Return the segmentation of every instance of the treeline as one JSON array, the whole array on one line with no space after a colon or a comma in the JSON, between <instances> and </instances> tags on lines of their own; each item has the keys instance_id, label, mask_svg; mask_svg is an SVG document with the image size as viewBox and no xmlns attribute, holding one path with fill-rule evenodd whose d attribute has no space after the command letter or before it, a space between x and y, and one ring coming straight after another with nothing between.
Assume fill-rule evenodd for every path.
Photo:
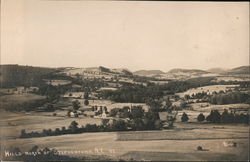
<instances>
[{"instance_id":1,"label":"treeline","mask_svg":"<svg viewBox=\"0 0 250 162\"><path fill-rule=\"evenodd\" d=\"M246 114L241 113L239 114L232 111L229 113L227 109L224 109L224 112L220 114L221 113L217 110L211 110L210 114L207 117L201 113L197 116L197 120L198 122L202 122L206 120L207 121L213 123L234 123L249 124L249 115L248 113ZM189 119L188 115L184 112L182 115L181 120L183 122L187 122Z\"/></svg>"},{"instance_id":2,"label":"treeline","mask_svg":"<svg viewBox=\"0 0 250 162\"><path fill-rule=\"evenodd\" d=\"M240 92L228 92L226 93L220 93L216 94L216 93L211 96L209 100L210 103L212 104L216 104L220 105L227 104L244 103L245 102L249 99L250 95L246 93Z\"/></svg>"}]
</instances>

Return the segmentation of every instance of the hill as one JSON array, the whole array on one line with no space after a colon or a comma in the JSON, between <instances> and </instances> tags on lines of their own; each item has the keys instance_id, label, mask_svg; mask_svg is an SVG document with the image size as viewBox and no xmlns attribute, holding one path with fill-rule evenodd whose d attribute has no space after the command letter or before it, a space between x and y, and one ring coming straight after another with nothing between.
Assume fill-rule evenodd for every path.
<instances>
[{"instance_id":1,"label":"hill","mask_svg":"<svg viewBox=\"0 0 250 162\"><path fill-rule=\"evenodd\" d=\"M220 74L224 73L228 70L227 69L219 68L213 68L206 70L207 72Z\"/></svg>"},{"instance_id":2,"label":"hill","mask_svg":"<svg viewBox=\"0 0 250 162\"><path fill-rule=\"evenodd\" d=\"M78 74L82 75L82 74L90 76L91 74L94 77L101 76L102 74L113 75L117 74L118 75L133 75L133 73L126 69L111 69L106 67L100 66L99 67L95 67L81 68L65 68L62 72L66 74L67 75L74 75Z\"/></svg>"},{"instance_id":3,"label":"hill","mask_svg":"<svg viewBox=\"0 0 250 162\"><path fill-rule=\"evenodd\" d=\"M166 74L160 70L141 70L133 72L134 75L148 76L149 75L155 75Z\"/></svg>"},{"instance_id":4,"label":"hill","mask_svg":"<svg viewBox=\"0 0 250 162\"><path fill-rule=\"evenodd\" d=\"M191 73L202 74L206 74L210 72L208 72L203 70L193 69L183 69L175 68L177 69L173 69L167 72L170 73Z\"/></svg>"},{"instance_id":5,"label":"hill","mask_svg":"<svg viewBox=\"0 0 250 162\"><path fill-rule=\"evenodd\" d=\"M55 72L58 70L54 68L35 67L29 66L11 65L0 65L0 76L1 86L2 88L6 87L25 86L34 86L40 82L42 78L41 77L50 73Z\"/></svg>"},{"instance_id":6,"label":"hill","mask_svg":"<svg viewBox=\"0 0 250 162\"><path fill-rule=\"evenodd\" d=\"M241 67L234 68L230 70L229 70L225 73L230 74L250 74L250 66L239 66Z\"/></svg>"}]
</instances>

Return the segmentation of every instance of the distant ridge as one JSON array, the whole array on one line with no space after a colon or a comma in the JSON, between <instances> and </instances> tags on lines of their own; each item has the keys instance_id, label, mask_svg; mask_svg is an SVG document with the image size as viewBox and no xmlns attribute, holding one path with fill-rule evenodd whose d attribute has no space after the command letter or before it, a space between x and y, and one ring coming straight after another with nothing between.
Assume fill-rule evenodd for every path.
<instances>
[{"instance_id":1,"label":"distant ridge","mask_svg":"<svg viewBox=\"0 0 250 162\"><path fill-rule=\"evenodd\" d=\"M170 73L192 73L203 74L210 73L208 72L203 70L195 69L185 69L175 68L177 69L173 69L167 72Z\"/></svg>"},{"instance_id":2,"label":"distant ridge","mask_svg":"<svg viewBox=\"0 0 250 162\"><path fill-rule=\"evenodd\" d=\"M241 67L237 67L227 71L228 74L250 74L250 66L239 66Z\"/></svg>"},{"instance_id":3,"label":"distant ridge","mask_svg":"<svg viewBox=\"0 0 250 162\"><path fill-rule=\"evenodd\" d=\"M215 73L220 74L224 73L228 71L228 69L218 68L213 68L206 70L211 73Z\"/></svg>"},{"instance_id":4,"label":"distant ridge","mask_svg":"<svg viewBox=\"0 0 250 162\"><path fill-rule=\"evenodd\" d=\"M144 76L149 75L154 75L165 74L163 71L159 70L141 70L133 72L134 75L140 75Z\"/></svg>"}]
</instances>

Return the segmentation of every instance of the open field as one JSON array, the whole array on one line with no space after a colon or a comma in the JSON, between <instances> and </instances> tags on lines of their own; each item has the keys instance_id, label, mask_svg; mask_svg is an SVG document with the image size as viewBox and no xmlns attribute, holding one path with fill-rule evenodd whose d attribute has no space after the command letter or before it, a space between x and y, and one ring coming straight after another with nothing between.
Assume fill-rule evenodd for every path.
<instances>
[{"instance_id":1,"label":"open field","mask_svg":"<svg viewBox=\"0 0 250 162\"><path fill-rule=\"evenodd\" d=\"M198 160L246 160L248 153L248 127L243 125L228 125L192 124L186 124L178 123L175 130L157 131L129 132L107 132L89 133L65 135L49 137L22 139L13 139L3 140L2 142L4 149L13 146L17 146L23 151L28 151L32 146L37 145L40 147L45 147L54 148L60 151L81 151L81 153L76 153L74 154L68 153L69 156L78 157L84 156L103 155L124 159L149 160L189 160L193 161ZM225 147L223 144L224 141L232 141L237 143L237 147ZM197 146L201 146L207 151L196 151Z\"/></svg>"},{"instance_id":2,"label":"open field","mask_svg":"<svg viewBox=\"0 0 250 162\"><path fill-rule=\"evenodd\" d=\"M69 125L71 121L75 120L81 125L88 123L97 123L101 120L90 118L77 118L55 117L47 112L34 112L29 115L22 113L16 113L2 112L4 118L0 119L2 137L1 142L4 149L15 146L20 148L23 151L28 151L32 146L37 145L40 147L45 147L54 148L60 151L81 151L85 153L68 154L70 156L77 157L102 155L125 159L148 160L192 160L190 161L199 160L242 160L247 159L248 147L249 127L241 124L228 125L199 123L182 123L177 121L174 125L176 127L172 130L152 131L111 132L100 132L92 133L72 134L56 136L22 139L16 138L20 133L20 129L26 129L27 132L34 131L42 131L42 129L53 129ZM225 147L223 144L224 141L232 141L237 143L237 147ZM196 151L197 146L202 146L206 151ZM12 126L7 123L15 124Z\"/></svg>"},{"instance_id":3,"label":"open field","mask_svg":"<svg viewBox=\"0 0 250 162\"><path fill-rule=\"evenodd\" d=\"M90 118L86 117L82 118L73 118L65 117L66 112L64 111L54 111L60 115L56 116L52 116L53 112L32 112L28 114L23 113L19 113L1 112L0 124L1 128L1 134L2 138L17 138L20 134L21 130L24 129L28 132L35 131L42 132L43 129L52 129L59 128L64 127L62 126L68 127L72 121L77 121L80 126L82 125L86 125L87 123L94 124L100 124L101 120L99 119Z\"/></svg>"}]
</instances>

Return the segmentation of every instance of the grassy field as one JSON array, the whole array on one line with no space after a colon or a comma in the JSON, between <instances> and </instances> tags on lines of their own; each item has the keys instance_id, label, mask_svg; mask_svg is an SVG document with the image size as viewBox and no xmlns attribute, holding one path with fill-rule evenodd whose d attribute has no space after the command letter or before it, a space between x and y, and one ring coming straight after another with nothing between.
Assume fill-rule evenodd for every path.
<instances>
[{"instance_id":1,"label":"grassy field","mask_svg":"<svg viewBox=\"0 0 250 162\"><path fill-rule=\"evenodd\" d=\"M50 129L54 130L54 129L63 127L68 127L72 121L75 121L80 125L78 126L85 125L88 123L93 124L100 124L102 120L98 119L90 118L86 117L82 118L73 118L65 117L66 113L65 111L54 111L60 115L56 116L52 116L53 112L32 112L28 114L22 113L1 112L1 116L4 116L0 118L1 134L2 138L7 138L5 139L13 138L17 138L20 134L21 130L24 129L28 132L35 131L42 132L43 129Z\"/></svg>"},{"instance_id":2,"label":"grassy field","mask_svg":"<svg viewBox=\"0 0 250 162\"><path fill-rule=\"evenodd\" d=\"M174 124L175 128L173 130L151 131L116 132L100 132L92 133L72 134L57 136L24 139L16 138L20 133L20 129L26 129L27 132L32 131L42 131L42 129L55 128L69 125L71 121L75 120L81 125L88 123L97 123L101 120L90 118L77 118L55 117L46 112L34 112L30 114L5 112L1 114L4 118L0 118L2 140L1 138L2 149L7 149L14 146L18 147L23 151L28 151L32 146L37 145L40 147L45 147L54 148L60 151L81 151L81 153L68 153L69 156L77 157L88 156L111 156L117 158L143 160L170 160L168 161L177 160L226 160L230 159L241 160L246 160L248 152L248 143L249 127L244 125L229 125L197 123L182 123L178 121ZM223 144L224 141L232 141L237 143L237 147L225 147ZM196 151L197 146L201 146L207 151Z\"/></svg>"}]
</instances>

